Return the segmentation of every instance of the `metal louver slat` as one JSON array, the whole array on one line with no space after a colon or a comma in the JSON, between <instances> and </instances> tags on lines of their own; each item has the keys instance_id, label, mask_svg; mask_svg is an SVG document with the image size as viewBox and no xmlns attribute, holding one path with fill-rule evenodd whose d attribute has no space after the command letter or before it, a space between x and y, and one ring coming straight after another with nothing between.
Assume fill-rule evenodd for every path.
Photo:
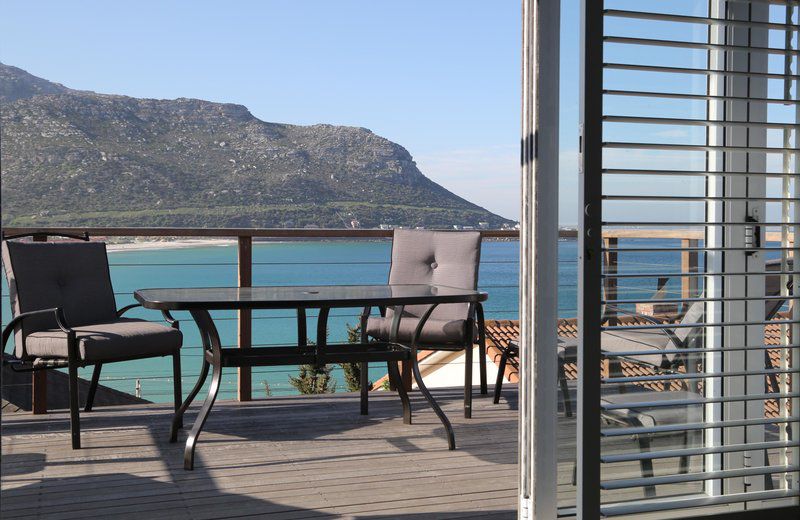
<instances>
[{"instance_id":1,"label":"metal louver slat","mask_svg":"<svg viewBox=\"0 0 800 520\"><path fill-rule=\"evenodd\" d=\"M770 466L764 467L745 468L732 470L725 470L708 472L673 475L657 477L624 479L602 482L600 488L608 490L679 483L715 479L746 476L767 475L782 472L793 472L798 471L800 467L796 466Z\"/></svg>"},{"instance_id":2,"label":"metal louver slat","mask_svg":"<svg viewBox=\"0 0 800 520\"><path fill-rule=\"evenodd\" d=\"M651 91L606 89L602 92L608 95L619 96L640 97L667 98L691 100L714 101L742 101L761 102L784 105L793 105L800 104L799 100L764 97L744 96L724 96L708 94L701 94Z\"/></svg>"},{"instance_id":3,"label":"metal louver slat","mask_svg":"<svg viewBox=\"0 0 800 520\"><path fill-rule=\"evenodd\" d=\"M601 462L606 463L614 463L667 458L675 458L689 456L752 450L757 449L791 448L800 446L800 443L783 441L731 445L725 446L655 451L650 451L646 453L628 453L613 455L606 455L601 457Z\"/></svg>"},{"instance_id":4,"label":"metal louver slat","mask_svg":"<svg viewBox=\"0 0 800 520\"><path fill-rule=\"evenodd\" d=\"M637 38L610 36L606 36L604 39L606 43L617 43L637 45L658 46L705 50L722 50L752 52L766 52L771 54L786 55L800 55L800 51L766 47L755 47L731 45L722 45L687 41L665 40L642 38Z\"/></svg>"},{"instance_id":5,"label":"metal louver slat","mask_svg":"<svg viewBox=\"0 0 800 520\"><path fill-rule=\"evenodd\" d=\"M639 501L602 506L601 511L602 517L609 517L665 511L690 510L694 508L716 506L752 501L774 500L800 497L800 490L774 490L761 492L739 493L717 496L699 496L688 498L673 498L656 501ZM784 509L783 513L794 514L790 510Z\"/></svg>"},{"instance_id":6,"label":"metal louver slat","mask_svg":"<svg viewBox=\"0 0 800 520\"><path fill-rule=\"evenodd\" d=\"M610 428L601 429L601 435L605 437L616 437L647 434L706 430L722 428L732 428L744 426L760 426L764 425L797 422L800 417L779 417L777 418L751 419L744 419L695 423L675 424L659 426L652 426Z\"/></svg>"}]
</instances>

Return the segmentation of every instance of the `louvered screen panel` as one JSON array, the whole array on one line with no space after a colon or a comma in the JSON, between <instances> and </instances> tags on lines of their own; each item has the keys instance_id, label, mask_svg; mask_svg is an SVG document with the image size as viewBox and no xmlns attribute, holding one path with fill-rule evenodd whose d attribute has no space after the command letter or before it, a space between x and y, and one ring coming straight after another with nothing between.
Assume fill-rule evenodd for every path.
<instances>
[{"instance_id":1,"label":"louvered screen panel","mask_svg":"<svg viewBox=\"0 0 800 520\"><path fill-rule=\"evenodd\" d=\"M800 218L798 59L798 1L793 1L583 1L583 53L581 165L581 276L579 322L578 515L583 518L648 514L670 518L748 511L798 512L800 357L800 312L793 289L800 280L800 267L793 261Z\"/></svg>"}]
</instances>

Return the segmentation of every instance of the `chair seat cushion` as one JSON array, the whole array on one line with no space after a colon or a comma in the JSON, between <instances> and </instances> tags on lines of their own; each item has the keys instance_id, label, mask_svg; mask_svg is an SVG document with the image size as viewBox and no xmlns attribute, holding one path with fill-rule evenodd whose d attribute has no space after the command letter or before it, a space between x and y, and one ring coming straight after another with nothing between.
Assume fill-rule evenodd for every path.
<instances>
[{"instance_id":1,"label":"chair seat cushion","mask_svg":"<svg viewBox=\"0 0 800 520\"><path fill-rule=\"evenodd\" d=\"M663 357L660 351L665 349L669 343L669 336L662 332L647 330L631 330L627 331L605 331L601 333L601 347L604 352L610 353L633 352L645 352L652 351L654 355L639 355L629 357L642 362L657 366L661 365Z\"/></svg>"},{"instance_id":2,"label":"chair seat cushion","mask_svg":"<svg viewBox=\"0 0 800 520\"><path fill-rule=\"evenodd\" d=\"M76 333L80 361L114 361L134 358L167 355L172 354L182 346L182 332L167 326L138 319L129 319L123 318L110 322L72 327ZM29 357L50 358L68 358L67 335L59 329L50 329L29 334L26 338L26 350Z\"/></svg>"},{"instance_id":3,"label":"chair seat cushion","mask_svg":"<svg viewBox=\"0 0 800 520\"><path fill-rule=\"evenodd\" d=\"M649 391L633 391L625 393L609 393L601 395L601 402L606 405L621 405L630 407L604 411L605 415L616 419L630 427L644 426L649 427L689 423L703 422L702 404L679 404L688 401L701 401L703 396L694 392L684 391L659 392ZM651 407L646 405L650 403L660 403L674 401L677 406L665 406Z\"/></svg>"},{"instance_id":4,"label":"chair seat cushion","mask_svg":"<svg viewBox=\"0 0 800 520\"><path fill-rule=\"evenodd\" d=\"M466 320L446 320L429 318L426 322L421 334L419 343L427 345L464 345L466 340L465 336ZM367 324L367 332L370 337L380 341L389 341L393 319L389 317L369 317ZM403 316L400 322L397 341L406 343L410 343L419 321L419 317L411 316ZM473 338L469 338L470 343Z\"/></svg>"}]
</instances>

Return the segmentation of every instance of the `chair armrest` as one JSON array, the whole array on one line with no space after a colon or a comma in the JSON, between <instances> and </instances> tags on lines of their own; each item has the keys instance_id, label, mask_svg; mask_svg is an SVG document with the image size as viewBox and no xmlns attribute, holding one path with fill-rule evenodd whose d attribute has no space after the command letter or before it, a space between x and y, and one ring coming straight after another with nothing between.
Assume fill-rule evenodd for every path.
<instances>
[{"instance_id":1,"label":"chair armrest","mask_svg":"<svg viewBox=\"0 0 800 520\"><path fill-rule=\"evenodd\" d=\"M121 308L120 309L116 311L117 317L118 318L122 317L126 312L132 309L139 307L143 306L142 305L138 303L134 304L131 304Z\"/></svg>"},{"instance_id":2,"label":"chair armrest","mask_svg":"<svg viewBox=\"0 0 800 520\"><path fill-rule=\"evenodd\" d=\"M606 304L606 307L613 309L615 312L629 316L640 318L653 324L662 324L667 323L667 320L656 318L655 317L631 311L626 310L616 306Z\"/></svg>"},{"instance_id":3,"label":"chair armrest","mask_svg":"<svg viewBox=\"0 0 800 520\"><path fill-rule=\"evenodd\" d=\"M360 328L360 334L362 343L367 343L369 339L367 333L367 322L371 312L371 306L365 306L362 311L360 318L359 324Z\"/></svg>"},{"instance_id":4,"label":"chair armrest","mask_svg":"<svg viewBox=\"0 0 800 520\"><path fill-rule=\"evenodd\" d=\"M58 327L64 332L68 334L74 334L74 332L66 323L62 308L57 307L55 308L44 309L26 312L18 315L11 320L4 329L2 335L2 350L5 351L6 345L15 327L26 319L31 317L49 314L53 314L56 320Z\"/></svg>"},{"instance_id":5,"label":"chair armrest","mask_svg":"<svg viewBox=\"0 0 800 520\"><path fill-rule=\"evenodd\" d=\"M411 343L413 349L417 349L419 338L422 332L424 326L434 310L438 307L439 303L436 303L429 306L429 307L423 314L419 319L418 323L413 335Z\"/></svg>"},{"instance_id":6,"label":"chair armrest","mask_svg":"<svg viewBox=\"0 0 800 520\"><path fill-rule=\"evenodd\" d=\"M171 327L175 329L179 329L180 328L179 321L173 317L169 311L167 310L162 310L161 312L166 322L170 324Z\"/></svg>"},{"instance_id":7,"label":"chair armrest","mask_svg":"<svg viewBox=\"0 0 800 520\"><path fill-rule=\"evenodd\" d=\"M179 329L179 321L174 318L167 310L161 310L162 314L166 322L169 323L172 328ZM117 317L119 318L123 316L126 312L135 308L142 307L142 304L137 303L128 305L117 310Z\"/></svg>"}]
</instances>

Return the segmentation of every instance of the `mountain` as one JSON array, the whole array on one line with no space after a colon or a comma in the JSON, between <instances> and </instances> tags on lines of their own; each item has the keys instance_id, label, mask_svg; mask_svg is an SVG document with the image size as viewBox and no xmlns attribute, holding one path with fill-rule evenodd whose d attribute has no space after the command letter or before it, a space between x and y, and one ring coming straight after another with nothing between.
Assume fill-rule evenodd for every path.
<instances>
[{"instance_id":1,"label":"mountain","mask_svg":"<svg viewBox=\"0 0 800 520\"><path fill-rule=\"evenodd\" d=\"M2 127L2 217L4 225L169 226L216 227L341 227L356 218L364 228L385 224L431 227L487 223L494 228L509 221L461 198L421 174L408 150L363 128L326 125L302 126L267 122L257 119L244 106L191 99L155 100L74 90L36 77L20 69L0 64L0 112Z\"/></svg>"}]
</instances>

